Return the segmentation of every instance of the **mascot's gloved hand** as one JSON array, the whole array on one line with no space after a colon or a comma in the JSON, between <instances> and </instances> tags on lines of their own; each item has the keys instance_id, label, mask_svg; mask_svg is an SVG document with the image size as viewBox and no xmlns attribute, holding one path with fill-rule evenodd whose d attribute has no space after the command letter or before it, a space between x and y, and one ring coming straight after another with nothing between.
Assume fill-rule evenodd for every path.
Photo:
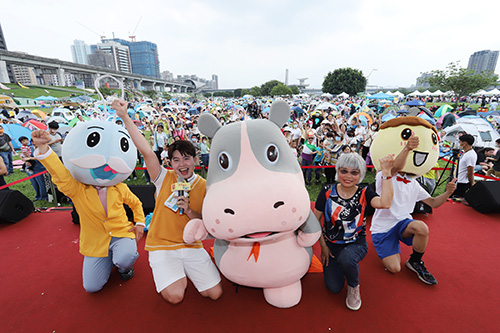
<instances>
[{"instance_id":1,"label":"mascot's gloved hand","mask_svg":"<svg viewBox=\"0 0 500 333\"><path fill-rule=\"evenodd\" d=\"M309 247L314 245L318 240L321 232L311 233L306 233L301 230L299 230L296 239L299 246L304 247Z\"/></svg>"},{"instance_id":2,"label":"mascot's gloved hand","mask_svg":"<svg viewBox=\"0 0 500 333\"><path fill-rule=\"evenodd\" d=\"M208 233L201 219L193 219L188 222L184 229L183 236L184 241L189 244L198 241L204 240L208 235Z\"/></svg>"}]
</instances>

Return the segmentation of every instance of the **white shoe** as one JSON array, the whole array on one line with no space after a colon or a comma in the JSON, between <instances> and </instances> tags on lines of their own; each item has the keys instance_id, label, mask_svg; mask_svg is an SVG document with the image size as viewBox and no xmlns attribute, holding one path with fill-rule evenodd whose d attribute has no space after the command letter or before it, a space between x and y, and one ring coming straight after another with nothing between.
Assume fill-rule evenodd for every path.
<instances>
[{"instance_id":1,"label":"white shoe","mask_svg":"<svg viewBox=\"0 0 500 333\"><path fill-rule=\"evenodd\" d=\"M361 306L360 290L360 286L352 287L348 285L347 286L347 291L346 306L350 309L355 311L359 309Z\"/></svg>"}]
</instances>

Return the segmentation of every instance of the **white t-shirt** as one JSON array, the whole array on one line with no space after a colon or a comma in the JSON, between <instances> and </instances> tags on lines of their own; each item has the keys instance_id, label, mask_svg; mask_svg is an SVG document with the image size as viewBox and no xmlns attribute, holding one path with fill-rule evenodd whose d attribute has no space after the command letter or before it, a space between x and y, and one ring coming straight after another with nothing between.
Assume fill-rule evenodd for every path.
<instances>
[{"instance_id":1,"label":"white t-shirt","mask_svg":"<svg viewBox=\"0 0 500 333\"><path fill-rule=\"evenodd\" d=\"M302 133L300 129L298 128L292 128L291 131L292 140L296 140L299 139Z\"/></svg>"},{"instance_id":2,"label":"white t-shirt","mask_svg":"<svg viewBox=\"0 0 500 333\"><path fill-rule=\"evenodd\" d=\"M358 141L363 141L366 133L366 131L365 127L360 125L355 130L355 137L357 140Z\"/></svg>"},{"instance_id":3,"label":"white t-shirt","mask_svg":"<svg viewBox=\"0 0 500 333\"><path fill-rule=\"evenodd\" d=\"M421 185L414 179L407 178L406 175L397 174L391 178L394 192L391 207L388 209L376 209L372 219L372 224L370 230L372 234L379 233L383 233L387 232L395 226L398 222L407 218L412 219L411 213L413 212L416 202L424 200L430 197L429 193L425 191ZM378 172L376 176L376 190L377 194L381 195L382 183L382 173ZM398 179L404 179L404 181L398 181Z\"/></svg>"},{"instance_id":4,"label":"white t-shirt","mask_svg":"<svg viewBox=\"0 0 500 333\"><path fill-rule=\"evenodd\" d=\"M477 157L477 153L473 150L475 149L471 149L462 155L463 156L459 159L458 168L458 172L457 183L469 183L469 180L467 176L467 168L470 166L474 167L476 165Z\"/></svg>"}]
</instances>

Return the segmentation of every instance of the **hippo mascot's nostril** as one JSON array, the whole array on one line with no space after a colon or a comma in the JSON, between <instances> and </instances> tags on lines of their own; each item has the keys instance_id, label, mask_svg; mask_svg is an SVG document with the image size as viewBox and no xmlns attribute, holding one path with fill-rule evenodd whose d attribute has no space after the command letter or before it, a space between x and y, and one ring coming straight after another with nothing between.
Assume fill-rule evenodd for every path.
<instances>
[{"instance_id":1,"label":"hippo mascot's nostril","mask_svg":"<svg viewBox=\"0 0 500 333\"><path fill-rule=\"evenodd\" d=\"M319 238L321 231L319 223L310 209L310 201L299 165L280 129L290 117L290 108L285 101L276 101L271 107L269 120L260 119L234 123L222 127L212 114L203 114L199 120L199 128L202 133L212 139L209 167L207 178L207 191L202 210L203 221L197 220L190 221L184 231L184 240L189 243L198 240L199 235L211 234L215 238L214 255L217 266L226 278L240 285L263 288L266 301L277 307L286 308L294 306L300 301L302 292L300 279L308 270L312 255L312 246Z\"/></svg>"}]
</instances>

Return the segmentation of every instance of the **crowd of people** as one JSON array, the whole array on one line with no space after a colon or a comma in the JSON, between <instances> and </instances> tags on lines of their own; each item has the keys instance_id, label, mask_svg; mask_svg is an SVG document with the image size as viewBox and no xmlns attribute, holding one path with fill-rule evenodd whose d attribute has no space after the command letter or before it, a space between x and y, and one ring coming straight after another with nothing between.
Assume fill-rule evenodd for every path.
<instances>
[{"instance_id":1,"label":"crowd of people","mask_svg":"<svg viewBox=\"0 0 500 333\"><path fill-rule=\"evenodd\" d=\"M382 120L381 114L367 107L367 103L361 100L349 99L334 101L327 107L318 107L323 101L306 104L300 100L290 100L292 115L282 132L297 160L303 167L305 186L324 183L316 201L314 213L318 219L324 218L323 235L320 239L321 252L326 288L337 294L347 285L346 306L354 311L361 307L359 280L359 263L367 253L365 209L369 206L376 208L371 231L376 251L388 272L397 273L401 268L399 242L413 247L413 252L406 264L425 284L437 284L435 277L429 273L422 260L428 241L429 231L424 222L412 219L411 212L416 201L422 201L433 207L439 207L452 195L461 197L474 183L474 171L499 176L500 150L484 150L478 163L477 153L472 148L474 137L466 133L459 137L460 147L464 152L458 163L458 180L449 182L444 193L436 197L431 197L438 174L432 171L422 177L422 185L412 181L411 189L391 180L401 169L401 162L419 142L412 139L396 157L388 156L380 160L381 170L376 176L376 190L361 185L368 166L372 166L370 147L378 133ZM115 123L125 127L138 150L139 165L146 167L145 180L154 184L157 192L156 205L146 241L146 246L157 292L170 304L181 303L190 278L202 296L215 300L222 296L221 276L200 243L185 244L181 234L186 223L193 218L201 218L201 209L205 192L205 180L195 172L195 167L209 168L210 139L201 135L198 126L199 115L205 112L212 112L222 124L269 117L266 110L271 100L265 100L240 103L231 100L201 103L177 103L175 108L166 102L153 105L154 111L147 115L132 103L116 100L111 105L116 114ZM64 139L56 122L50 122L46 134L37 131L32 137L39 154L33 152L28 137L19 138L22 144L20 152L26 172L33 174L44 170L42 161L51 155L60 160ZM0 126L1 173L5 164L5 174L11 173L13 147L10 138L5 137ZM176 196L176 211L167 205L174 195L170 186L181 178L193 186L189 196ZM108 278L89 277L83 284L89 293L101 290ZM130 269L137 259L137 255L118 267L124 281L134 276ZM45 184L35 178L31 181L36 192L36 200L46 199ZM84 121L83 112L92 118L99 118L99 113L94 110L82 111L78 121ZM91 267L99 263L90 259L95 255L87 251L85 257ZM332 214L332 208L339 207L345 211L342 215ZM177 209L182 209L185 214L179 215ZM411 199L403 202L402 197ZM496 143L500 149L500 139Z\"/></svg>"}]
</instances>

